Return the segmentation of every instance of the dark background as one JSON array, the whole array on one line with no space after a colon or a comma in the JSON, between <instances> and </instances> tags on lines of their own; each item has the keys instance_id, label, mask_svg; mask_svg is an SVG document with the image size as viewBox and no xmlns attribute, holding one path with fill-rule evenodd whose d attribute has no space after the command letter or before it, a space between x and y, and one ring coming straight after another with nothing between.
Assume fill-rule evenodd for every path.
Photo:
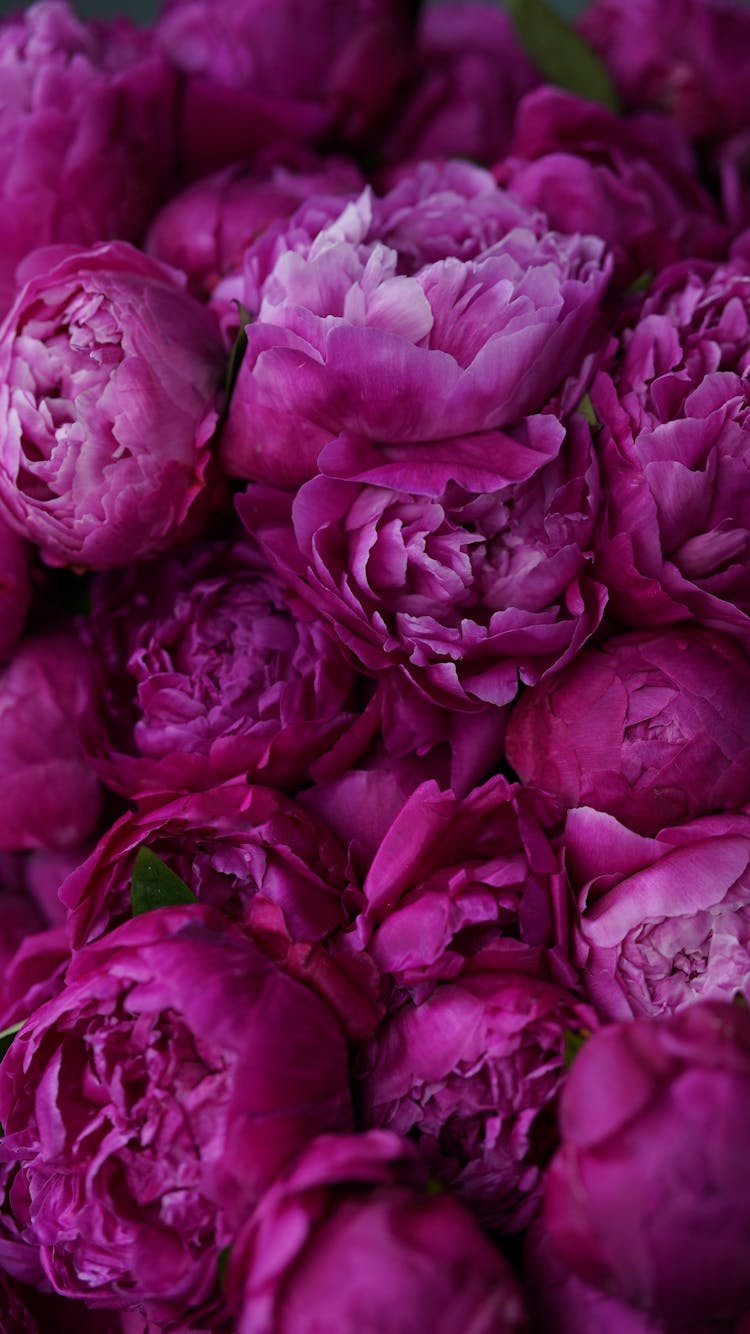
<instances>
[{"instance_id":1,"label":"dark background","mask_svg":"<svg viewBox=\"0 0 750 1334\"><path fill-rule=\"evenodd\" d=\"M118 14L127 16L137 22L148 23L155 15L159 6L159 0L72 0L78 12L87 17L111 17ZM585 6L585 0L552 0L556 8L561 12L569 16L576 14ZM0 14L10 13L21 8L17 0L0 0ZM341 0L341 4L346 4L349 0Z\"/></svg>"}]
</instances>

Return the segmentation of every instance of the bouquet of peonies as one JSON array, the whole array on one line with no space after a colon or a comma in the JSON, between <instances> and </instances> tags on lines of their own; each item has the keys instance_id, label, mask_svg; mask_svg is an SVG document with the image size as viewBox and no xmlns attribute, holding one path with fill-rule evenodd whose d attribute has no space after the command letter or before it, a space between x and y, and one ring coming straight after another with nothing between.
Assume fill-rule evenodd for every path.
<instances>
[{"instance_id":1,"label":"bouquet of peonies","mask_svg":"<svg viewBox=\"0 0 750 1334\"><path fill-rule=\"evenodd\" d=\"M80 21L64 0L41 0L0 29L0 1334L746 1334L750 1332L750 13L738 0L594 0L575 32L542 0L421 7L409 0L168 0L153 30Z\"/></svg>"}]
</instances>

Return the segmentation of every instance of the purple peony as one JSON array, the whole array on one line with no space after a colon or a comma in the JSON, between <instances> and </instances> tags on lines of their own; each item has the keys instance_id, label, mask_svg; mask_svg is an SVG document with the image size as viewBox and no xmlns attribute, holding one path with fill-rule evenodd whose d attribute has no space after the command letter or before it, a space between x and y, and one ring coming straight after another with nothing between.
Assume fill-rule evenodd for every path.
<instances>
[{"instance_id":1,"label":"purple peony","mask_svg":"<svg viewBox=\"0 0 750 1334\"><path fill-rule=\"evenodd\" d=\"M163 798L162 806L151 800L141 811L125 814L105 834L89 857L64 880L60 897L68 909L68 926L76 948L129 917L133 862L140 846L150 847L181 878L203 903L245 924L250 924L255 897L280 909L289 939L306 941L320 939L349 920L359 905L359 896L349 880L343 851L324 826L290 799L272 789L237 780L207 791Z\"/></svg>"},{"instance_id":2,"label":"purple peony","mask_svg":"<svg viewBox=\"0 0 750 1334\"><path fill-rule=\"evenodd\" d=\"M43 0L0 22L0 277L0 315L11 305L15 289L14 272L19 261L32 250L55 241L88 245L113 237L139 242L165 191L173 166L176 104L176 78L150 36L121 19L112 24L84 23L63 0Z\"/></svg>"},{"instance_id":3,"label":"purple peony","mask_svg":"<svg viewBox=\"0 0 750 1334\"><path fill-rule=\"evenodd\" d=\"M659 832L656 838L639 837L610 816L583 807L569 813L565 832L566 866L578 897L579 913L576 929L576 954L591 999L602 1016L611 1020L671 1012L700 999L731 1000L737 992L750 998L750 815L740 812L709 816Z\"/></svg>"},{"instance_id":4,"label":"purple peony","mask_svg":"<svg viewBox=\"0 0 750 1334\"><path fill-rule=\"evenodd\" d=\"M345 436L327 448L319 465L326 471L300 488L290 512L285 496L251 488L237 503L242 518L259 539L272 562L303 600L325 618L344 647L372 674L395 668L436 704L469 711L508 704L517 694L519 681L534 682L569 663L600 624L606 598L604 589L590 578L590 552L599 501L598 476L589 429L582 417L573 417L567 431L552 414L529 419L512 434L498 432L424 446L374 447L361 439Z\"/></svg>"},{"instance_id":5,"label":"purple peony","mask_svg":"<svg viewBox=\"0 0 750 1334\"><path fill-rule=\"evenodd\" d=\"M509 17L494 5L483 3L445 3L438 6L427 5L423 8L418 29L414 70L392 128L385 141L384 158L390 163L453 157L461 157L490 164L508 149L519 100L539 79L516 40Z\"/></svg>"},{"instance_id":6,"label":"purple peony","mask_svg":"<svg viewBox=\"0 0 750 1334\"><path fill-rule=\"evenodd\" d=\"M660 108L669 113L687 133L696 138L721 137L746 127L750 118L750 87L747 80L747 64L750 57L750 17L745 6L732 0L596 0L580 21L583 34L606 61L626 102L631 106Z\"/></svg>"},{"instance_id":7,"label":"purple peony","mask_svg":"<svg viewBox=\"0 0 750 1334\"><path fill-rule=\"evenodd\" d=\"M39 252L26 266L27 279L0 330L0 497L11 523L39 547L49 564L105 569L150 556L172 543L204 494L224 358L214 316L178 286L173 273L125 243L113 243L82 252L60 247Z\"/></svg>"},{"instance_id":8,"label":"purple peony","mask_svg":"<svg viewBox=\"0 0 750 1334\"><path fill-rule=\"evenodd\" d=\"M309 195L339 196L359 194L363 178L353 163L344 158L321 159L302 149L271 153L252 167L237 163L195 182L171 199L155 218L148 233L147 248L156 258L186 272L190 289L197 297L207 298L221 278L239 266L244 252L268 226L280 219L287 219Z\"/></svg>"},{"instance_id":9,"label":"purple peony","mask_svg":"<svg viewBox=\"0 0 750 1334\"><path fill-rule=\"evenodd\" d=\"M519 1334L527 1329L520 1292L504 1259L491 1245L468 1214L449 1195L430 1193L413 1147L393 1134L375 1132L357 1136L324 1136L312 1142L293 1165L278 1178L242 1232L231 1254L228 1282L229 1300L236 1314L236 1334L308 1334L310 1330L371 1331L382 1334L454 1334Z\"/></svg>"},{"instance_id":10,"label":"purple peony","mask_svg":"<svg viewBox=\"0 0 750 1334\"><path fill-rule=\"evenodd\" d=\"M237 923L268 956L326 997L349 1034L360 1038L371 1035L382 1011L378 995L378 974L368 956L345 949L345 932L362 906L361 893L352 882L345 853L328 830L315 816L275 790L238 780L201 793L150 799L139 812L125 815L106 832L90 856L64 880L59 897L67 909L69 936L75 949L128 918L135 857L142 846L148 848L178 875L201 902Z\"/></svg>"},{"instance_id":11,"label":"purple peony","mask_svg":"<svg viewBox=\"0 0 750 1334\"><path fill-rule=\"evenodd\" d=\"M81 738L82 719L92 705L85 652L72 634L64 630L48 630L23 641L0 669L0 771L3 775L4 793L0 809L0 849L10 851L29 849L63 850L76 847L97 828L101 805L98 780L84 755Z\"/></svg>"},{"instance_id":12,"label":"purple peony","mask_svg":"<svg viewBox=\"0 0 750 1334\"><path fill-rule=\"evenodd\" d=\"M611 269L603 242L594 237L566 237L550 231L542 214L525 209L495 187L476 191L476 210L489 234L487 248L476 255L465 241L475 209L471 199L461 210L449 177L416 176L411 219L408 207L408 182L395 187L397 222L392 194L379 201L366 192L306 243L306 230L291 222L289 249L277 238L275 260L249 306L258 316L247 328L247 344L222 441L223 460L231 474L293 486L314 474L322 445L345 431L376 441L412 444L503 428L540 409L571 375L579 399L586 383L584 364Z\"/></svg>"},{"instance_id":13,"label":"purple peony","mask_svg":"<svg viewBox=\"0 0 750 1334\"><path fill-rule=\"evenodd\" d=\"M750 479L746 443L750 413L747 373L750 362L750 275L745 264L738 260L719 268L697 261L676 266L661 274L643 306L638 324L623 335L613 366L596 380L591 396L602 427L599 444L608 502L597 548L597 569L610 589L613 609L624 622L639 625L663 625L689 617L740 638L750 646L750 596L746 571L750 554Z\"/></svg>"},{"instance_id":14,"label":"purple peony","mask_svg":"<svg viewBox=\"0 0 750 1334\"><path fill-rule=\"evenodd\" d=\"M605 239L616 260L615 278L623 287L687 255L720 256L727 242L727 231L708 192L700 185L689 145L677 127L664 116L644 115L625 120L605 108L549 85L527 95L520 105L508 158L496 167L496 178L528 205L545 211L551 226L560 231L592 233Z\"/></svg>"},{"instance_id":15,"label":"purple peony","mask_svg":"<svg viewBox=\"0 0 750 1334\"><path fill-rule=\"evenodd\" d=\"M148 565L97 578L92 588L92 610L83 629L92 654L97 712L90 716L87 741L94 766L109 785L124 793L205 788L244 773L273 786L297 788L308 782L310 766L348 733L344 768L352 760L352 732L363 732L360 749L368 743L368 719L358 717L366 702L365 684L348 664L336 643L317 620L293 617L282 586L253 544L248 539L215 541L186 549Z\"/></svg>"},{"instance_id":16,"label":"purple peony","mask_svg":"<svg viewBox=\"0 0 750 1334\"><path fill-rule=\"evenodd\" d=\"M27 547L22 538L8 525L0 513L0 654L5 654L18 637L23 627L31 597L29 577Z\"/></svg>"},{"instance_id":17,"label":"purple peony","mask_svg":"<svg viewBox=\"0 0 750 1334\"><path fill-rule=\"evenodd\" d=\"M544 1170L556 1142L554 1123L557 1100L566 1076L566 1039L596 1026L594 1011L571 994L536 977L520 974L476 973L440 985L421 1005L408 1000L381 1027L365 1054L364 1077L360 1097L365 1125L388 1128L415 1141L437 1175L487 1224L505 1231L523 1231L539 1207Z\"/></svg>"},{"instance_id":18,"label":"purple peony","mask_svg":"<svg viewBox=\"0 0 750 1334\"><path fill-rule=\"evenodd\" d=\"M559 1259L542 1224L537 1221L528 1232L524 1253L524 1284L535 1334L656 1334L681 1334L676 1329L584 1282L569 1270ZM735 1334L734 1327L694 1326L691 1322L689 1334Z\"/></svg>"},{"instance_id":19,"label":"purple peony","mask_svg":"<svg viewBox=\"0 0 750 1334\"><path fill-rule=\"evenodd\" d=\"M659 1021L645 1018L604 1027L594 1034L574 1061L561 1101L561 1147L549 1167L543 1216L552 1247L566 1266L581 1279L661 1320L679 1325L735 1319L750 1307L750 1148L746 1131L750 1107L750 1014L745 1006L703 1001Z\"/></svg>"},{"instance_id":20,"label":"purple peony","mask_svg":"<svg viewBox=\"0 0 750 1334\"><path fill-rule=\"evenodd\" d=\"M46 1274L58 1292L106 1309L138 1305L159 1324L182 1318L189 1309L218 1306L217 1257L278 1170L317 1132L349 1128L351 1117L344 1038L332 1011L309 990L286 976L247 940L200 906L148 912L75 956L63 992L36 1011L14 1041L0 1068L0 1116L5 1132L0 1155L15 1171L9 1200L28 1246L39 1247Z\"/></svg>"},{"instance_id":21,"label":"purple peony","mask_svg":"<svg viewBox=\"0 0 750 1334\"><path fill-rule=\"evenodd\" d=\"M26 934L11 957L4 965L0 988L0 1031L27 1019L31 1013L47 1000L58 994L62 988L71 952L65 926L58 926Z\"/></svg>"},{"instance_id":22,"label":"purple peony","mask_svg":"<svg viewBox=\"0 0 750 1334\"><path fill-rule=\"evenodd\" d=\"M664 631L636 631L611 638L585 652L565 670L523 694L512 712L506 738L507 758L522 781L548 789L568 806L590 806L609 813L643 835L655 834L663 827L701 814L730 809L750 800L750 665L736 646L723 636L689 625Z\"/></svg>"},{"instance_id":23,"label":"purple peony","mask_svg":"<svg viewBox=\"0 0 750 1334\"><path fill-rule=\"evenodd\" d=\"M279 0L272 6L264 0L169 0L156 26L158 42L184 78L180 148L185 162L196 175L253 155L268 146L280 143L314 143L324 139L358 140L387 110L404 75L411 46L412 27L407 0L353 0L343 7L337 0L320 0L300 6L293 0Z\"/></svg>"},{"instance_id":24,"label":"purple peony","mask_svg":"<svg viewBox=\"0 0 750 1334\"><path fill-rule=\"evenodd\" d=\"M428 781L415 790L391 825L373 859L364 887L367 908L359 929L380 970L391 977L399 992L406 991L419 1005L439 983L469 972L503 969L538 973L543 968L561 968L568 981L571 975L561 950L567 942L567 900L557 844L561 812L553 798L496 776L461 800Z\"/></svg>"}]
</instances>

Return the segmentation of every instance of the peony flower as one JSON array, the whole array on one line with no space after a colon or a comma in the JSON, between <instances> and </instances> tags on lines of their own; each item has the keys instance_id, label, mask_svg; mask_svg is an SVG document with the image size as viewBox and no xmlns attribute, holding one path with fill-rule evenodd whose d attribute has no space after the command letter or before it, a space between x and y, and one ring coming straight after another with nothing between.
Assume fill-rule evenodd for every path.
<instances>
[{"instance_id":1,"label":"peony flower","mask_svg":"<svg viewBox=\"0 0 750 1334\"><path fill-rule=\"evenodd\" d=\"M115 243L80 252L61 247L39 253L26 265L27 280L0 330L0 498L11 524L39 546L48 563L105 569L145 558L171 544L205 492L209 441L216 422L217 393L223 370L223 354L214 316L178 287L173 273L128 245Z\"/></svg>"},{"instance_id":2,"label":"peony flower","mask_svg":"<svg viewBox=\"0 0 750 1334\"><path fill-rule=\"evenodd\" d=\"M422 1334L427 1329L436 1334L520 1334L526 1327L521 1296L505 1260L487 1241L469 1215L448 1195L429 1193L412 1146L392 1134L373 1132L357 1136L323 1136L311 1143L292 1166L279 1177L241 1233L230 1259L228 1290L240 1334L302 1334L314 1328L345 1331L368 1329L383 1334Z\"/></svg>"},{"instance_id":3,"label":"peony flower","mask_svg":"<svg viewBox=\"0 0 750 1334\"><path fill-rule=\"evenodd\" d=\"M680 1326L735 1319L750 1307L750 1153L746 1131L750 1105L750 1015L745 1007L704 1001L660 1020L643 1018L600 1028L576 1056L562 1097L560 1123L562 1143L547 1174L544 1219L552 1247L564 1265L584 1281L656 1318Z\"/></svg>"},{"instance_id":4,"label":"peony flower","mask_svg":"<svg viewBox=\"0 0 750 1334\"><path fill-rule=\"evenodd\" d=\"M750 18L744 6L731 0L596 0L581 19L580 27L585 38L605 59L628 105L658 107L668 112L687 133L696 138L723 136L745 127L750 119L750 89L746 78L747 62L750 57Z\"/></svg>"},{"instance_id":5,"label":"peony flower","mask_svg":"<svg viewBox=\"0 0 750 1334\"><path fill-rule=\"evenodd\" d=\"M746 571L749 558L750 471L746 448L750 406L747 372L750 361L750 273L739 259L721 268L689 261L663 272L649 294L635 328L624 334L611 373L600 373L591 395L602 428L598 442L608 504L597 546L597 572L610 589L613 611L628 624L662 626L688 617L731 634L750 646L750 601Z\"/></svg>"},{"instance_id":6,"label":"peony flower","mask_svg":"<svg viewBox=\"0 0 750 1334\"><path fill-rule=\"evenodd\" d=\"M171 199L158 213L149 230L146 249L158 259L187 273L189 289L200 298L208 297L220 279L241 264L243 253L267 227L281 219L285 220L311 195L332 196L337 201L336 212L341 208L339 197L359 194L363 179L353 163L342 157L320 159L305 150L274 151L251 167L236 163L193 183Z\"/></svg>"},{"instance_id":7,"label":"peony flower","mask_svg":"<svg viewBox=\"0 0 750 1334\"><path fill-rule=\"evenodd\" d=\"M579 912L576 929L576 953L590 997L603 1018L616 1019L672 1012L699 999L732 1000L736 993L750 995L750 815L740 812L705 817L662 831L654 838L639 837L609 816L585 807L569 812L565 833L566 866L578 896Z\"/></svg>"},{"instance_id":8,"label":"peony flower","mask_svg":"<svg viewBox=\"0 0 750 1334\"><path fill-rule=\"evenodd\" d=\"M372 447L359 438L344 437L326 449L319 465L326 471L299 489L290 513L285 497L250 488L236 505L248 529L255 533L272 563L308 606L324 617L344 647L372 674L394 668L435 704L474 713L488 704L498 708L514 700L520 681L532 682L560 669L575 656L600 623L605 601L603 589L589 577L590 548L599 500L598 477L589 430L582 417L573 417L567 432L556 417L545 415L530 419L511 435L500 432L419 447Z\"/></svg>"},{"instance_id":9,"label":"peony flower","mask_svg":"<svg viewBox=\"0 0 750 1334\"><path fill-rule=\"evenodd\" d=\"M451 3L423 8L418 29L414 70L394 124L385 139L384 156L389 163L458 156L490 164L508 149L519 100L539 79L515 37L509 17L493 5L482 3Z\"/></svg>"},{"instance_id":10,"label":"peony flower","mask_svg":"<svg viewBox=\"0 0 750 1334\"><path fill-rule=\"evenodd\" d=\"M21 633L30 602L31 594L29 579L27 549L26 545L0 515L0 654L5 654Z\"/></svg>"},{"instance_id":11,"label":"peony flower","mask_svg":"<svg viewBox=\"0 0 750 1334\"><path fill-rule=\"evenodd\" d=\"M184 78L181 141L183 159L195 175L256 154L267 146L279 143L314 143L332 138L356 141L388 110L405 70L411 44L410 6L403 0L353 0L343 8L336 0L317 0L300 8L293 0L279 0L271 9L264 0L169 0L156 25L158 43Z\"/></svg>"},{"instance_id":12,"label":"peony flower","mask_svg":"<svg viewBox=\"0 0 750 1334\"><path fill-rule=\"evenodd\" d=\"M381 202L364 193L306 244L307 227L291 219L289 249L277 238L260 263L258 290L249 296L249 308L258 316L247 328L247 342L222 440L222 456L229 474L294 486L314 474L322 445L346 431L373 441L413 444L503 428L536 411L572 376L576 403L583 393L588 369L584 364L611 268L603 242L593 237L565 237L550 231L542 215L511 201L496 186L490 200L480 188L476 211L493 238L484 251L459 258L475 209L470 200L462 219L455 188L446 191L451 175L416 179L411 239L405 182Z\"/></svg>"},{"instance_id":13,"label":"peony flower","mask_svg":"<svg viewBox=\"0 0 750 1334\"><path fill-rule=\"evenodd\" d=\"M26 1019L46 1001L59 993L62 988L71 953L66 930L63 925L27 933L4 966L0 987L0 1031L9 1028Z\"/></svg>"},{"instance_id":14,"label":"peony flower","mask_svg":"<svg viewBox=\"0 0 750 1334\"><path fill-rule=\"evenodd\" d=\"M366 1051L360 1098L365 1125L388 1128L415 1141L438 1177L489 1226L507 1231L522 1231L539 1208L544 1170L555 1144L554 1116L558 1097L566 1076L566 1039L596 1026L595 1013L571 994L532 975L485 973L462 976L441 985L420 1005L408 1000L381 1027Z\"/></svg>"},{"instance_id":15,"label":"peony flower","mask_svg":"<svg viewBox=\"0 0 750 1334\"><path fill-rule=\"evenodd\" d=\"M539 1334L612 1334L679 1334L674 1328L584 1282L563 1265L556 1255L542 1224L537 1221L527 1235L524 1256L524 1285L532 1318L532 1328ZM711 1323L710 1328L690 1326L691 1334L719 1334L718 1327ZM723 1334L735 1334L734 1330L725 1329Z\"/></svg>"},{"instance_id":16,"label":"peony flower","mask_svg":"<svg viewBox=\"0 0 750 1334\"><path fill-rule=\"evenodd\" d=\"M246 539L217 541L187 548L152 564L97 578L92 587L92 610L83 630L92 654L98 717L90 716L87 741L93 765L110 786L126 794L211 787L225 779L245 773L274 786L297 788L308 782L310 766L348 732L361 731L363 749L378 720L357 719L366 702L364 685L320 622L293 617L282 586L253 544Z\"/></svg>"},{"instance_id":17,"label":"peony flower","mask_svg":"<svg viewBox=\"0 0 750 1334\"><path fill-rule=\"evenodd\" d=\"M150 35L120 18L112 24L84 23L63 0L43 0L4 18L0 26L0 240L0 316L12 304L15 266L32 250L55 241L88 245L113 237L139 242L171 176L175 147L176 77Z\"/></svg>"},{"instance_id":18,"label":"peony flower","mask_svg":"<svg viewBox=\"0 0 750 1334\"><path fill-rule=\"evenodd\" d=\"M701 187L690 146L678 128L664 116L646 114L626 119L598 105L547 85L526 95L519 107L508 157L495 168L496 178L526 204L544 211L551 226L560 231L592 233L605 239L616 261L615 278L623 287L685 256L720 256L729 238L709 193Z\"/></svg>"},{"instance_id":19,"label":"peony flower","mask_svg":"<svg viewBox=\"0 0 750 1334\"><path fill-rule=\"evenodd\" d=\"M84 754L81 739L82 718L92 705L85 652L70 631L50 629L24 640L0 671L0 768L4 782L4 794L0 809L0 849L7 851L30 849L64 850L77 847L97 826L101 808L99 783Z\"/></svg>"},{"instance_id":20,"label":"peony flower","mask_svg":"<svg viewBox=\"0 0 750 1334\"><path fill-rule=\"evenodd\" d=\"M343 934L361 907L361 892L352 884L344 851L318 818L275 790L238 780L201 793L150 799L139 812L123 816L105 834L89 857L67 877L60 889L60 899L68 910L67 926L74 949L127 919L131 910L131 892L136 855L142 847L148 848L179 876L200 901L240 925L258 947L290 973L326 997L351 1037L371 1036L381 1014L378 974L369 957L343 949Z\"/></svg>"},{"instance_id":21,"label":"peony flower","mask_svg":"<svg viewBox=\"0 0 750 1334\"><path fill-rule=\"evenodd\" d=\"M47 1276L59 1294L86 1299L92 1307L126 1308L136 1304L159 1324L186 1317L187 1311L218 1308L217 1260L241 1221L282 1166L317 1132L349 1128L351 1117L344 1038L333 1014L311 991L286 976L241 935L196 905L147 913L79 953L70 965L64 990L34 1013L15 1039L0 1068L0 1115L5 1132L0 1157L16 1171L9 1198L24 1239L39 1248Z\"/></svg>"},{"instance_id":22,"label":"peony flower","mask_svg":"<svg viewBox=\"0 0 750 1334\"><path fill-rule=\"evenodd\" d=\"M345 923L359 905L359 895L349 881L343 852L324 826L290 799L268 787L248 785L241 779L204 792L164 797L160 806L152 800L142 810L124 815L107 831L89 857L65 879L59 895L68 910L68 926L75 949L129 917L133 864L139 847L148 846L181 878L203 903L245 924L250 924L255 897L278 907L291 940L318 940Z\"/></svg>"},{"instance_id":23,"label":"peony flower","mask_svg":"<svg viewBox=\"0 0 750 1334\"><path fill-rule=\"evenodd\" d=\"M506 737L506 757L522 781L546 788L568 806L589 806L608 812L639 833L649 835L668 825L705 813L730 809L750 800L750 664L733 643L722 636L690 625L659 631L638 631L616 636L586 650L566 670L522 695L511 716Z\"/></svg>"},{"instance_id":24,"label":"peony flower","mask_svg":"<svg viewBox=\"0 0 750 1334\"><path fill-rule=\"evenodd\" d=\"M483 972L500 966L507 970L539 973L542 968L560 969L566 984L572 975L558 947L567 941L567 901L556 841L561 813L554 799L496 776L461 800L428 781L415 790L390 827L374 857L364 884L366 910L358 928L381 972L391 976L399 994L405 989L417 1005L433 992L437 983L470 972Z\"/></svg>"}]
</instances>

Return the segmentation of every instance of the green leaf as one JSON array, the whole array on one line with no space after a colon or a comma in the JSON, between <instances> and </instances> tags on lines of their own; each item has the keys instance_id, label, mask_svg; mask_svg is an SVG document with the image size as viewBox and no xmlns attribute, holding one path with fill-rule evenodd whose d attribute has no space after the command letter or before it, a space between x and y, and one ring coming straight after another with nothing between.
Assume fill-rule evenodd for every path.
<instances>
[{"instance_id":1,"label":"green leaf","mask_svg":"<svg viewBox=\"0 0 750 1334\"><path fill-rule=\"evenodd\" d=\"M565 1052L565 1062L566 1068L570 1068L575 1058L591 1035L590 1031L586 1029L575 1030L567 1029L564 1036Z\"/></svg>"},{"instance_id":2,"label":"green leaf","mask_svg":"<svg viewBox=\"0 0 750 1334\"><path fill-rule=\"evenodd\" d=\"M579 404L577 410L588 422L594 428L599 428L601 424L597 416L589 393L586 393Z\"/></svg>"},{"instance_id":3,"label":"green leaf","mask_svg":"<svg viewBox=\"0 0 750 1334\"><path fill-rule=\"evenodd\" d=\"M228 1245L219 1252L217 1259L217 1275L220 1288L225 1291L232 1247Z\"/></svg>"},{"instance_id":4,"label":"green leaf","mask_svg":"<svg viewBox=\"0 0 750 1334\"><path fill-rule=\"evenodd\" d=\"M0 1061L3 1059L10 1047L14 1038L23 1026L26 1021L21 1019L21 1021L5 1029L0 1031Z\"/></svg>"},{"instance_id":5,"label":"green leaf","mask_svg":"<svg viewBox=\"0 0 750 1334\"><path fill-rule=\"evenodd\" d=\"M633 281L626 290L627 294L639 294L648 291L652 284L655 276L654 272L650 270L646 270Z\"/></svg>"},{"instance_id":6,"label":"green leaf","mask_svg":"<svg viewBox=\"0 0 750 1334\"><path fill-rule=\"evenodd\" d=\"M619 100L613 83L604 65L596 54L563 17L556 12L546 0L505 0L520 42L536 69L550 82L589 100L601 104L615 112L619 110Z\"/></svg>"},{"instance_id":7,"label":"green leaf","mask_svg":"<svg viewBox=\"0 0 750 1334\"><path fill-rule=\"evenodd\" d=\"M234 388L247 347L247 336L246 327L252 320L252 314L240 301L236 302L240 322L240 326L229 356L225 385L225 393L224 416L228 412Z\"/></svg>"},{"instance_id":8,"label":"green leaf","mask_svg":"<svg viewBox=\"0 0 750 1334\"><path fill-rule=\"evenodd\" d=\"M157 908L199 902L184 881L167 866L165 862L148 847L143 844L139 849L135 859L131 890L131 901L132 915L137 916Z\"/></svg>"}]
</instances>

